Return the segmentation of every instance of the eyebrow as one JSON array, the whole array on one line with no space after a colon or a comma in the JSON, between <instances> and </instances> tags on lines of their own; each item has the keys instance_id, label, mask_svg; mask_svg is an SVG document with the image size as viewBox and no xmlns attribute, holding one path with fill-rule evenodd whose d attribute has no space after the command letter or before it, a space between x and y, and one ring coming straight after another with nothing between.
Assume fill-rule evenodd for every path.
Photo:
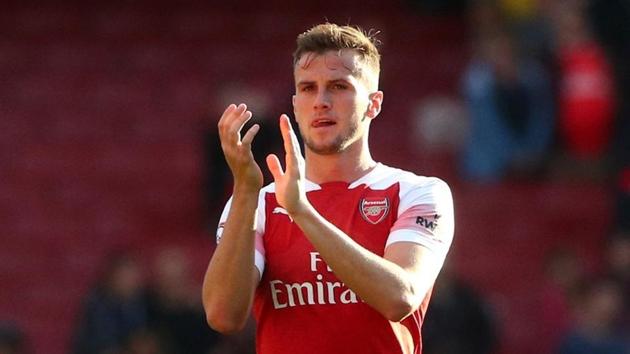
<instances>
[{"instance_id":1,"label":"eyebrow","mask_svg":"<svg viewBox=\"0 0 630 354\"><path fill-rule=\"evenodd\" d=\"M340 83L351 84L351 82L347 80L342 78L337 78L339 79L335 79L329 80L325 83L327 84L331 84ZM314 80L304 80L302 81L298 82L297 81L296 86L303 86L316 84L316 81Z\"/></svg>"}]
</instances>

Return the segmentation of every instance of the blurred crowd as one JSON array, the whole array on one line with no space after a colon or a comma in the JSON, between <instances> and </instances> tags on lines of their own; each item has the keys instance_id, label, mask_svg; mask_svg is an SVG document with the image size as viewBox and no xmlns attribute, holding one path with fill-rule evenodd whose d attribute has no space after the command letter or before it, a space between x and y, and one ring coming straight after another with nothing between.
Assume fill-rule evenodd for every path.
<instances>
[{"instance_id":1,"label":"blurred crowd","mask_svg":"<svg viewBox=\"0 0 630 354\"><path fill-rule=\"evenodd\" d=\"M586 271L585 265L577 253L568 248L554 250L548 253L544 268L546 280L540 294L541 341L544 352L565 354L582 353L627 353L630 348L630 239L627 235L615 235L606 246L605 261L601 269L591 272Z\"/></svg>"},{"instance_id":2,"label":"blurred crowd","mask_svg":"<svg viewBox=\"0 0 630 354\"><path fill-rule=\"evenodd\" d=\"M630 70L630 3L622 0L591 0L517 1L472 1L469 11L472 58L463 75L462 94L469 121L467 137L462 144L460 165L463 178L482 183L497 182L505 179L600 183L611 186L610 191L616 194L616 215L610 228L607 244L601 245L602 265L589 271L578 253L567 245L549 252L544 268L546 281L541 290L539 308L531 310L540 312L540 353L581 354L630 353L630 277L630 183L629 179L630 159Z\"/></svg>"},{"instance_id":3,"label":"blurred crowd","mask_svg":"<svg viewBox=\"0 0 630 354\"><path fill-rule=\"evenodd\" d=\"M538 1L503 1L473 1L469 12L472 58L464 74L462 91L470 121L470 130L463 148L462 171L466 178L484 182L498 181L507 176L533 176L540 175L573 179L601 179L618 174L628 165L627 146L624 138L628 133L628 84L627 63L629 48L627 22L630 11L625 1L572 0ZM610 21L613 15L622 19Z\"/></svg>"},{"instance_id":4,"label":"blurred crowd","mask_svg":"<svg viewBox=\"0 0 630 354\"><path fill-rule=\"evenodd\" d=\"M630 26L630 3L622 0L590 0L518 1L472 1L469 11L472 58L463 75L462 94L469 121L467 139L462 143L461 171L464 178L484 183L499 181L510 177L520 179L539 177L567 182L583 181L609 184L618 196L614 231L630 229L630 77Z\"/></svg>"},{"instance_id":5,"label":"blurred crowd","mask_svg":"<svg viewBox=\"0 0 630 354\"><path fill-rule=\"evenodd\" d=\"M71 353L78 354L205 354L219 353L240 354L251 353L253 347L251 331L246 331L235 337L222 337L207 326L200 299L200 284L191 276L190 261L183 250L175 248L168 248L161 251L155 259L153 266L146 272L132 253L123 251L113 254L106 259L102 275L86 299L80 316L77 323Z\"/></svg>"}]
</instances>

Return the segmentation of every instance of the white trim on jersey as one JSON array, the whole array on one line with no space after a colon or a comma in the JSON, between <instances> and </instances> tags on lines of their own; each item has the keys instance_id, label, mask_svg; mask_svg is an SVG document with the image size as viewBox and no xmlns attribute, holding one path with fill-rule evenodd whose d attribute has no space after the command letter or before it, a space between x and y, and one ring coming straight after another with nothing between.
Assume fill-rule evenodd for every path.
<instances>
[{"instance_id":1,"label":"white trim on jersey","mask_svg":"<svg viewBox=\"0 0 630 354\"><path fill-rule=\"evenodd\" d=\"M257 250L255 250L255 255L254 263L259 272L259 276L261 279L265 266L265 258L262 254L262 253Z\"/></svg>"},{"instance_id":2,"label":"white trim on jersey","mask_svg":"<svg viewBox=\"0 0 630 354\"><path fill-rule=\"evenodd\" d=\"M256 212L255 248L254 257L254 263L261 276L263 275L265 264L265 256L264 247L262 241L262 236L264 233L264 229L266 220L265 205L265 191L269 186L268 186L259 192L258 201L258 206ZM223 228L228 216L232 201L232 197L230 197L224 208L220 218L216 234L216 241L219 245L223 232Z\"/></svg>"}]
</instances>

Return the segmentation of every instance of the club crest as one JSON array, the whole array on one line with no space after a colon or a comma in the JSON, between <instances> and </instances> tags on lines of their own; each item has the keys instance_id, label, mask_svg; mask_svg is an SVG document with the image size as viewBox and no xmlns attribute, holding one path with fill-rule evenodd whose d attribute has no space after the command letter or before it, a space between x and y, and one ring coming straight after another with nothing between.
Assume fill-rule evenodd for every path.
<instances>
[{"instance_id":1,"label":"club crest","mask_svg":"<svg viewBox=\"0 0 630 354\"><path fill-rule=\"evenodd\" d=\"M359 207L361 214L365 220L373 224L376 224L382 221L387 215L389 211L389 199L386 197L368 197L361 200Z\"/></svg>"}]
</instances>

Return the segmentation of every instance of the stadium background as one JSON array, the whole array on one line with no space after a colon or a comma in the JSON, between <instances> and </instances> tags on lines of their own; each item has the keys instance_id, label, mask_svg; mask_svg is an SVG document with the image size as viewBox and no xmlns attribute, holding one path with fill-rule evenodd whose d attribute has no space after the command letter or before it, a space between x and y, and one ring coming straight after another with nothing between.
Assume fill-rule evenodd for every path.
<instances>
[{"instance_id":1,"label":"stadium background","mask_svg":"<svg viewBox=\"0 0 630 354\"><path fill-rule=\"evenodd\" d=\"M82 303L109 252L122 248L133 251L144 265L162 248L174 245L184 248L193 261L194 277L200 282L214 246L204 200L204 132L213 127L222 110L221 89L233 84L261 89L272 97L270 111L275 116L289 108L292 85L290 57L296 35L313 24L328 20L381 30L382 88L385 93L384 112L374 124L371 140L375 159L426 175L437 175L450 183L455 197L457 228L451 256L455 271L475 288L493 308L499 331L499 353L514 354L536 352L538 310L536 292L543 280L542 265L546 252L559 245L570 245L592 270L601 265L603 245L612 227L615 206L612 188L604 182L591 180L509 179L489 184L464 180L459 173L454 149L429 148L420 140L414 120L416 104L429 96L459 98L461 78L471 55L466 13L435 14L399 1L350 0L330 3L271 0L260 6L255 1L178 3L141 1L117 2L14 2L3 5L0 15L0 221L3 235L0 250L0 319L20 326L35 353L66 354Z\"/></svg>"}]
</instances>

